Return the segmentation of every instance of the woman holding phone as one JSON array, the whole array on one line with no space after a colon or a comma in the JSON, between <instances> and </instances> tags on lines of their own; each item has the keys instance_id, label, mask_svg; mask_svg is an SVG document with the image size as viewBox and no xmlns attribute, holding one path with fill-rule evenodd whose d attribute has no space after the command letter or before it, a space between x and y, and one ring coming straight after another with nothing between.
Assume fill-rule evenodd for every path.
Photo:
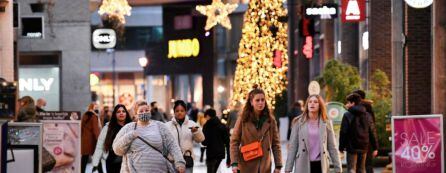
<instances>
[{"instance_id":1,"label":"woman holding phone","mask_svg":"<svg viewBox=\"0 0 446 173\"><path fill-rule=\"evenodd\" d=\"M186 109L186 104L183 100L178 100L174 102L174 116L171 121L167 122L166 125L169 130L173 136L175 141L177 141L181 149L184 158L186 162L186 173L193 173L193 161L194 157L193 150L193 140L197 143L201 143L205 138L203 133L196 122L189 120L186 114L187 110Z\"/></svg>"}]
</instances>

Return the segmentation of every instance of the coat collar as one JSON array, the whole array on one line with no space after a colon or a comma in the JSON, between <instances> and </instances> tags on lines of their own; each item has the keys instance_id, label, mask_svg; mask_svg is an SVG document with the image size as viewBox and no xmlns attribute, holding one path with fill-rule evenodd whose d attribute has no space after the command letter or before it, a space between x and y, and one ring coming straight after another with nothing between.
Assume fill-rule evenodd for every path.
<instances>
[{"instance_id":1,"label":"coat collar","mask_svg":"<svg viewBox=\"0 0 446 173\"><path fill-rule=\"evenodd\" d=\"M172 122L174 125L178 125L179 124L176 119L175 117L172 118ZM185 119L183 124L186 124L187 126L189 119L187 115L186 114Z\"/></svg>"}]
</instances>

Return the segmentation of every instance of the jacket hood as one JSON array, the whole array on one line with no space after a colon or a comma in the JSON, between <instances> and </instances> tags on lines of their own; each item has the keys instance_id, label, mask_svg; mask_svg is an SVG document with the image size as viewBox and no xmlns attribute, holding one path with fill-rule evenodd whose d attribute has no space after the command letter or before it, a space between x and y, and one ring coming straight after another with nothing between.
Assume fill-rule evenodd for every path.
<instances>
[{"instance_id":1,"label":"jacket hood","mask_svg":"<svg viewBox=\"0 0 446 173\"><path fill-rule=\"evenodd\" d=\"M356 105L352 107L347 110L353 114L357 115L358 114L365 114L366 112L366 110L364 106L360 105Z\"/></svg>"}]
</instances>

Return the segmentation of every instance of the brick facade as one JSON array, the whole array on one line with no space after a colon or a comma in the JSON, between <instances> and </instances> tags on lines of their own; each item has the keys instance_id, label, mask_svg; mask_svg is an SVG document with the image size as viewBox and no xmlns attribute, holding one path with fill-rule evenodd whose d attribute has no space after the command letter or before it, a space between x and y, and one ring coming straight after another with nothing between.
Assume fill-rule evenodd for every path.
<instances>
[{"instance_id":1,"label":"brick facade","mask_svg":"<svg viewBox=\"0 0 446 173\"><path fill-rule=\"evenodd\" d=\"M411 115L424 114L431 114L431 91L432 81L431 76L432 66L431 68L432 60L432 43L431 18L432 12L431 7L420 9L411 8L406 5L405 12L405 25L406 43L405 56L406 60L405 64L406 68L405 88L406 100L406 113Z\"/></svg>"},{"instance_id":2,"label":"brick facade","mask_svg":"<svg viewBox=\"0 0 446 173\"><path fill-rule=\"evenodd\" d=\"M369 66L369 76L378 69L384 71L391 80L391 77L391 42L391 1L387 0L374 0L369 2L370 6L369 25L369 48L368 52Z\"/></svg>"},{"instance_id":3,"label":"brick facade","mask_svg":"<svg viewBox=\"0 0 446 173\"><path fill-rule=\"evenodd\" d=\"M341 57L342 62L347 63L355 67L359 68L359 45L358 40L359 32L359 28L357 23L342 23L341 36L341 54L340 59Z\"/></svg>"}]
</instances>

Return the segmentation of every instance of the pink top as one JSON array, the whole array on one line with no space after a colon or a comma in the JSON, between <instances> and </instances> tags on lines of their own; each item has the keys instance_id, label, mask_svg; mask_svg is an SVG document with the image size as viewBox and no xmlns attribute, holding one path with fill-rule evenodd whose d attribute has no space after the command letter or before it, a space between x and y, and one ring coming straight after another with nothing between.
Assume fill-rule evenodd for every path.
<instances>
[{"instance_id":1,"label":"pink top","mask_svg":"<svg viewBox=\"0 0 446 173\"><path fill-rule=\"evenodd\" d=\"M320 144L319 123L319 121L317 120L309 120L307 124L308 130L309 151L310 157L310 161L319 161L321 160L320 155L321 157Z\"/></svg>"}]
</instances>

